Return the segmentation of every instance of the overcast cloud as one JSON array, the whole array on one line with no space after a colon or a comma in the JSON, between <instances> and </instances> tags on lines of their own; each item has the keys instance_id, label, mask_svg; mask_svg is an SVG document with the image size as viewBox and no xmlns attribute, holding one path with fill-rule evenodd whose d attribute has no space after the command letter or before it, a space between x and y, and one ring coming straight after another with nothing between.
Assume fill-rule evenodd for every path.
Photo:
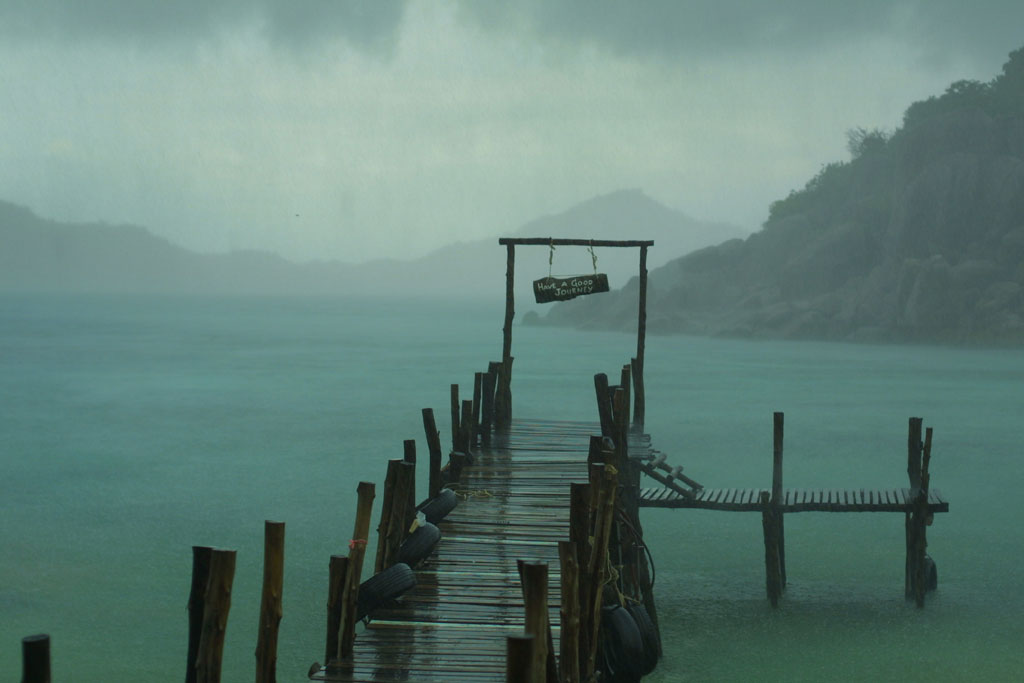
<instances>
[{"instance_id":1,"label":"overcast cloud","mask_svg":"<svg viewBox=\"0 0 1024 683\"><path fill-rule=\"evenodd\" d=\"M0 198L26 205L47 218L138 223L180 244L202 250L265 248L295 259L332 258L355 261L384 256L413 257L450 241L486 237L608 191L633 186L695 217L760 227L770 202L803 185L823 164L845 157L845 131L855 126L894 128L910 102L941 92L954 79L995 77L1010 51L1024 45L1024 3L925 1L834 3L788 0L773 3L712 1L625 3L603 0L509 3L280 1L0 0Z\"/></svg>"}]
</instances>

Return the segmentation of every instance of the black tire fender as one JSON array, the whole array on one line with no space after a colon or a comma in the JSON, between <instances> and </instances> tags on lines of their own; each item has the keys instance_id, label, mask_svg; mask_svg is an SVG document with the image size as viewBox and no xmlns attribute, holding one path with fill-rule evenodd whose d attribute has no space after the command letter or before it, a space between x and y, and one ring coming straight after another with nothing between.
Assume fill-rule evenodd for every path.
<instances>
[{"instance_id":1,"label":"black tire fender","mask_svg":"<svg viewBox=\"0 0 1024 683\"><path fill-rule=\"evenodd\" d=\"M416 582L415 574L407 564L397 563L361 583L358 594L357 607L357 620L361 620L415 586Z\"/></svg>"},{"instance_id":2,"label":"black tire fender","mask_svg":"<svg viewBox=\"0 0 1024 683\"><path fill-rule=\"evenodd\" d=\"M397 557L397 561L413 567L429 556L440 539L441 535L438 527L431 523L427 522L417 527L413 533L401 544Z\"/></svg>"},{"instance_id":3,"label":"black tire fender","mask_svg":"<svg viewBox=\"0 0 1024 683\"><path fill-rule=\"evenodd\" d=\"M656 667L661 654L661 644L657 629L644 605L639 603L628 603L625 608L633 618L639 631L643 645L643 657L639 662L638 670L641 675L647 675L653 672Z\"/></svg>"},{"instance_id":4,"label":"black tire fender","mask_svg":"<svg viewBox=\"0 0 1024 683\"><path fill-rule=\"evenodd\" d=\"M600 643L603 657L608 669L605 673L614 681L627 681L638 680L644 659L644 645L639 628L633 618L627 610L617 605L603 608L600 629Z\"/></svg>"},{"instance_id":5,"label":"black tire fender","mask_svg":"<svg viewBox=\"0 0 1024 683\"><path fill-rule=\"evenodd\" d=\"M438 495L421 503L416 509L425 515L426 521L432 524L436 524L447 516L451 511L457 507L458 501L455 491L445 488Z\"/></svg>"}]
</instances>

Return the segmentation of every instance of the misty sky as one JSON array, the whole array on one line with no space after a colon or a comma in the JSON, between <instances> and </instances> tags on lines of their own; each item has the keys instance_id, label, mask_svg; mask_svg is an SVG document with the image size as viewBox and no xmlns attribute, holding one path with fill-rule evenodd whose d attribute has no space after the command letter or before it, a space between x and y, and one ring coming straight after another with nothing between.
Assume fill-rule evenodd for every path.
<instances>
[{"instance_id":1,"label":"misty sky","mask_svg":"<svg viewBox=\"0 0 1024 683\"><path fill-rule=\"evenodd\" d=\"M893 129L911 102L940 92L957 79L991 80L1012 50L1024 45L1024 1L935 0L831 2L827 0L613 2L609 0L523 0L519 2L280 0L0 0L0 199L28 206L42 216L63 220L138 224L187 247L206 251L251 248L275 251L293 259L412 257L451 241L488 237L613 189L636 188L697 218L734 222L754 231L767 216L768 203L803 185L824 163L847 158L845 131L857 126Z\"/></svg>"}]
</instances>

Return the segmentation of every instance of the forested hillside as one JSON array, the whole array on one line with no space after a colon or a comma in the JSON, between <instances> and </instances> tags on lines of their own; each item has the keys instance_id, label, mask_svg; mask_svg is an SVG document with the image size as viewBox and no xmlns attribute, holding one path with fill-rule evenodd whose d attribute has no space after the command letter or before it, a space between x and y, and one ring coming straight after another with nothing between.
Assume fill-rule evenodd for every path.
<instances>
[{"instance_id":1,"label":"forested hillside","mask_svg":"<svg viewBox=\"0 0 1024 683\"><path fill-rule=\"evenodd\" d=\"M944 94L910 105L899 128L893 132L859 129L847 133L851 160L828 164L800 190L772 204L763 229L744 240L734 240L684 256L650 273L649 328L655 331L740 336L859 340L897 340L962 343L1017 343L1024 340L1024 47L1012 53L1001 74L989 82L962 81L951 84ZM625 328L635 323L635 281L622 292L556 307L545 320L553 323Z\"/></svg>"}]
</instances>

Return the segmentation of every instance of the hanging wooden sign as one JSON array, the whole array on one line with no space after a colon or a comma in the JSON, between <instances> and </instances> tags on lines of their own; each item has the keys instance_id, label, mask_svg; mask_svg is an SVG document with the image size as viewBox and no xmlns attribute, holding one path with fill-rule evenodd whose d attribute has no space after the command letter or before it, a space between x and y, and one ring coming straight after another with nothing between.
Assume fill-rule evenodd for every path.
<instances>
[{"instance_id":1,"label":"hanging wooden sign","mask_svg":"<svg viewBox=\"0 0 1024 683\"><path fill-rule=\"evenodd\" d=\"M573 299L579 296L605 292L609 292L607 274L596 273L589 275L582 275L565 278L545 277L533 282L536 303L547 303L555 301L565 301Z\"/></svg>"}]
</instances>

